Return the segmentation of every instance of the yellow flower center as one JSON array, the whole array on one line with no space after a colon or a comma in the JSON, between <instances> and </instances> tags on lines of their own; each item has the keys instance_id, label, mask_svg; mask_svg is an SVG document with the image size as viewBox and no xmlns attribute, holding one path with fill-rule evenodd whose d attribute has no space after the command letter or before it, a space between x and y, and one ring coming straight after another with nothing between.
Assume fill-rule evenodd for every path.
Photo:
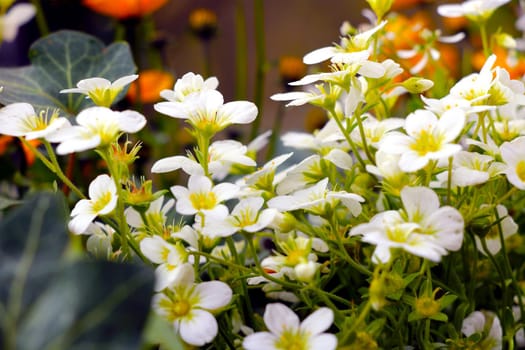
<instances>
[{"instance_id":1,"label":"yellow flower center","mask_svg":"<svg viewBox=\"0 0 525 350\"><path fill-rule=\"evenodd\" d=\"M200 210L207 210L212 209L216 206L217 202L217 199L215 193L211 192L197 192L195 193L191 193L189 197L192 204L195 209Z\"/></svg>"},{"instance_id":2,"label":"yellow flower center","mask_svg":"<svg viewBox=\"0 0 525 350\"><path fill-rule=\"evenodd\" d=\"M525 162L523 159L516 164L516 172L518 176L521 181L525 182Z\"/></svg>"},{"instance_id":3,"label":"yellow flower center","mask_svg":"<svg viewBox=\"0 0 525 350\"><path fill-rule=\"evenodd\" d=\"M181 317L187 315L191 308L191 306L187 301L183 300L179 300L174 302L172 306L172 310L174 314L175 317Z\"/></svg>"},{"instance_id":4,"label":"yellow flower center","mask_svg":"<svg viewBox=\"0 0 525 350\"><path fill-rule=\"evenodd\" d=\"M297 248L294 250L292 250L288 252L286 259L286 265L295 266L300 263L302 262L306 262L307 261L306 256L308 252L303 249Z\"/></svg>"},{"instance_id":5,"label":"yellow flower center","mask_svg":"<svg viewBox=\"0 0 525 350\"><path fill-rule=\"evenodd\" d=\"M111 192L105 192L104 194L95 201L92 202L92 208L94 212L98 212L105 208L111 200L112 198Z\"/></svg>"},{"instance_id":6,"label":"yellow flower center","mask_svg":"<svg viewBox=\"0 0 525 350\"><path fill-rule=\"evenodd\" d=\"M411 145L410 148L415 151L420 155L424 155L428 153L438 151L441 147L442 141L442 137L439 136L437 137L427 130L421 130L420 133L416 139Z\"/></svg>"},{"instance_id":7,"label":"yellow flower center","mask_svg":"<svg viewBox=\"0 0 525 350\"><path fill-rule=\"evenodd\" d=\"M122 89L122 88L97 88L88 92L88 95L96 105L106 107L110 107L117 96Z\"/></svg>"},{"instance_id":8,"label":"yellow flower center","mask_svg":"<svg viewBox=\"0 0 525 350\"><path fill-rule=\"evenodd\" d=\"M236 226L241 227L245 227L254 224L256 215L253 214L251 208L246 208L242 210L241 210L239 214L235 216L236 221Z\"/></svg>"},{"instance_id":9,"label":"yellow flower center","mask_svg":"<svg viewBox=\"0 0 525 350\"><path fill-rule=\"evenodd\" d=\"M275 344L276 349L285 350L303 350L307 349L306 340L300 332L298 333L289 330L285 330Z\"/></svg>"}]
</instances>

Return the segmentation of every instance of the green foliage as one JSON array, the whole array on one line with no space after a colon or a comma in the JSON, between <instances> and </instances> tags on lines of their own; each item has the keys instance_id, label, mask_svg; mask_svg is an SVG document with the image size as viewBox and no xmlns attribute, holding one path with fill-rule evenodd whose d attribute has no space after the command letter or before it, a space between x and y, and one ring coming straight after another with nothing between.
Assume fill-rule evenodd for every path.
<instances>
[{"instance_id":1,"label":"green foliage","mask_svg":"<svg viewBox=\"0 0 525 350\"><path fill-rule=\"evenodd\" d=\"M92 36L79 32L63 30L51 34L36 41L30 48L29 57L32 63L30 66L15 68L0 68L0 84L4 89L0 96L0 103L4 105L19 102L31 103L36 110L43 109L53 110L57 108L68 114L74 115L93 103L81 94L59 94L62 89L75 87L79 80L98 76L112 81L123 76L133 74L136 69L128 43L118 42L105 47L103 42ZM125 95L123 90L116 100L120 99Z\"/></svg>"},{"instance_id":2,"label":"green foliage","mask_svg":"<svg viewBox=\"0 0 525 350\"><path fill-rule=\"evenodd\" d=\"M41 193L28 198L23 205L12 210L0 223L0 347L5 350L20 349L136 349L140 347L142 330L149 312L153 283L153 272L146 266L67 258L68 233L64 224L67 220L67 210L63 196L47 193Z\"/></svg>"}]
</instances>

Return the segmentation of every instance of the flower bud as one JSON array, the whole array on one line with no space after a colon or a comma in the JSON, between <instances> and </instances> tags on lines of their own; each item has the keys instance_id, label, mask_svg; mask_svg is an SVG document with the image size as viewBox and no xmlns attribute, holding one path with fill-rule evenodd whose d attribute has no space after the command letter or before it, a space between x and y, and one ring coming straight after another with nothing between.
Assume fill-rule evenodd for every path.
<instances>
[{"instance_id":1,"label":"flower bud","mask_svg":"<svg viewBox=\"0 0 525 350\"><path fill-rule=\"evenodd\" d=\"M217 18L216 14L212 11L208 9L204 8L199 8L191 12L189 16L189 24L190 28L195 35L199 38L203 40L209 40L215 35L217 27Z\"/></svg>"},{"instance_id":2,"label":"flower bud","mask_svg":"<svg viewBox=\"0 0 525 350\"><path fill-rule=\"evenodd\" d=\"M404 81L404 82L400 84L411 93L417 94L420 93L424 92L433 87L434 83L430 80L422 78L417 77L413 77Z\"/></svg>"},{"instance_id":3,"label":"flower bud","mask_svg":"<svg viewBox=\"0 0 525 350\"><path fill-rule=\"evenodd\" d=\"M368 3L376 15L378 19L382 19L384 16L390 9L393 3L393 0L367 0Z\"/></svg>"},{"instance_id":4,"label":"flower bud","mask_svg":"<svg viewBox=\"0 0 525 350\"><path fill-rule=\"evenodd\" d=\"M294 267L295 272L297 279L298 280L302 282L311 282L314 278L318 268L318 264L312 261L308 261L307 263L300 263Z\"/></svg>"}]
</instances>

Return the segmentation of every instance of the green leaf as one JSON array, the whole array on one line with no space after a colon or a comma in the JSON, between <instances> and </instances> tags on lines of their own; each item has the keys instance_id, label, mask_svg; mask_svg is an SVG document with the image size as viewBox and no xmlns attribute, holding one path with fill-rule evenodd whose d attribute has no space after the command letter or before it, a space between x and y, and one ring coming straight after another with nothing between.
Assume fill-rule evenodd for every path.
<instances>
[{"instance_id":1,"label":"green leaf","mask_svg":"<svg viewBox=\"0 0 525 350\"><path fill-rule=\"evenodd\" d=\"M74 87L82 79L99 76L112 81L123 76L133 74L136 69L128 43L122 42L114 43L107 47L97 38L80 32L64 30L53 33L38 40L30 47L29 54L31 65L25 67L0 69L0 85L5 88L0 94L0 103L5 105L17 102L26 102L32 104L37 110L48 109L52 110L58 108L67 114L74 115L84 108L93 104L82 94L59 94L60 90ZM125 96L123 90L115 102Z\"/></svg>"},{"instance_id":2,"label":"green leaf","mask_svg":"<svg viewBox=\"0 0 525 350\"><path fill-rule=\"evenodd\" d=\"M25 200L23 205L11 211L0 223L0 348L5 350L24 349L123 349L138 349L141 343L141 335L150 307L154 276L150 267L91 260L72 260L66 258L68 234L65 224L68 218L65 199L59 194L41 193Z\"/></svg>"}]
</instances>

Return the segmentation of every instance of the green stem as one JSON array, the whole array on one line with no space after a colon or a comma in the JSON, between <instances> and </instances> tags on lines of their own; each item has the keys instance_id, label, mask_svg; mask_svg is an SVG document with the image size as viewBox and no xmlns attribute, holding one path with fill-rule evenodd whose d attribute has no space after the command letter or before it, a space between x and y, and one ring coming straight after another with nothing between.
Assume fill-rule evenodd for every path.
<instances>
[{"instance_id":1,"label":"green stem","mask_svg":"<svg viewBox=\"0 0 525 350\"><path fill-rule=\"evenodd\" d=\"M278 107L272 130L272 133L269 141L266 159L268 161L274 157L277 145L277 142L279 138L281 130L284 117L284 111L285 109L284 104L279 104Z\"/></svg>"},{"instance_id":2,"label":"green stem","mask_svg":"<svg viewBox=\"0 0 525 350\"><path fill-rule=\"evenodd\" d=\"M49 34L49 29L41 4L39 0L31 0L31 4L32 3L36 10L36 20L39 31L41 36L43 37Z\"/></svg>"},{"instance_id":3,"label":"green stem","mask_svg":"<svg viewBox=\"0 0 525 350\"><path fill-rule=\"evenodd\" d=\"M254 95L254 101L258 109L259 114L252 124L250 139L254 139L258 134L263 112L263 96L265 77L265 52L264 19L264 0L254 0L254 13L255 35L256 61L256 71Z\"/></svg>"},{"instance_id":4,"label":"green stem","mask_svg":"<svg viewBox=\"0 0 525 350\"><path fill-rule=\"evenodd\" d=\"M333 108L332 109L328 111L331 116L336 122L336 123L343 134L346 140L349 144L356 158L360 164L363 170L366 169L366 165L362 158L361 157L357 148L355 144L351 139L346 129L342 124L342 123L339 119Z\"/></svg>"},{"instance_id":5,"label":"green stem","mask_svg":"<svg viewBox=\"0 0 525 350\"><path fill-rule=\"evenodd\" d=\"M235 22L236 44L236 72L235 97L236 100L243 100L246 98L247 84L248 59L247 54L248 51L247 46L246 19L242 0L237 0L235 8Z\"/></svg>"},{"instance_id":6,"label":"green stem","mask_svg":"<svg viewBox=\"0 0 525 350\"><path fill-rule=\"evenodd\" d=\"M482 41L483 51L486 59L487 58L488 58L490 54L490 49L488 44L488 40L486 28L486 22L484 21L479 24L480 28L480 34Z\"/></svg>"}]
</instances>

